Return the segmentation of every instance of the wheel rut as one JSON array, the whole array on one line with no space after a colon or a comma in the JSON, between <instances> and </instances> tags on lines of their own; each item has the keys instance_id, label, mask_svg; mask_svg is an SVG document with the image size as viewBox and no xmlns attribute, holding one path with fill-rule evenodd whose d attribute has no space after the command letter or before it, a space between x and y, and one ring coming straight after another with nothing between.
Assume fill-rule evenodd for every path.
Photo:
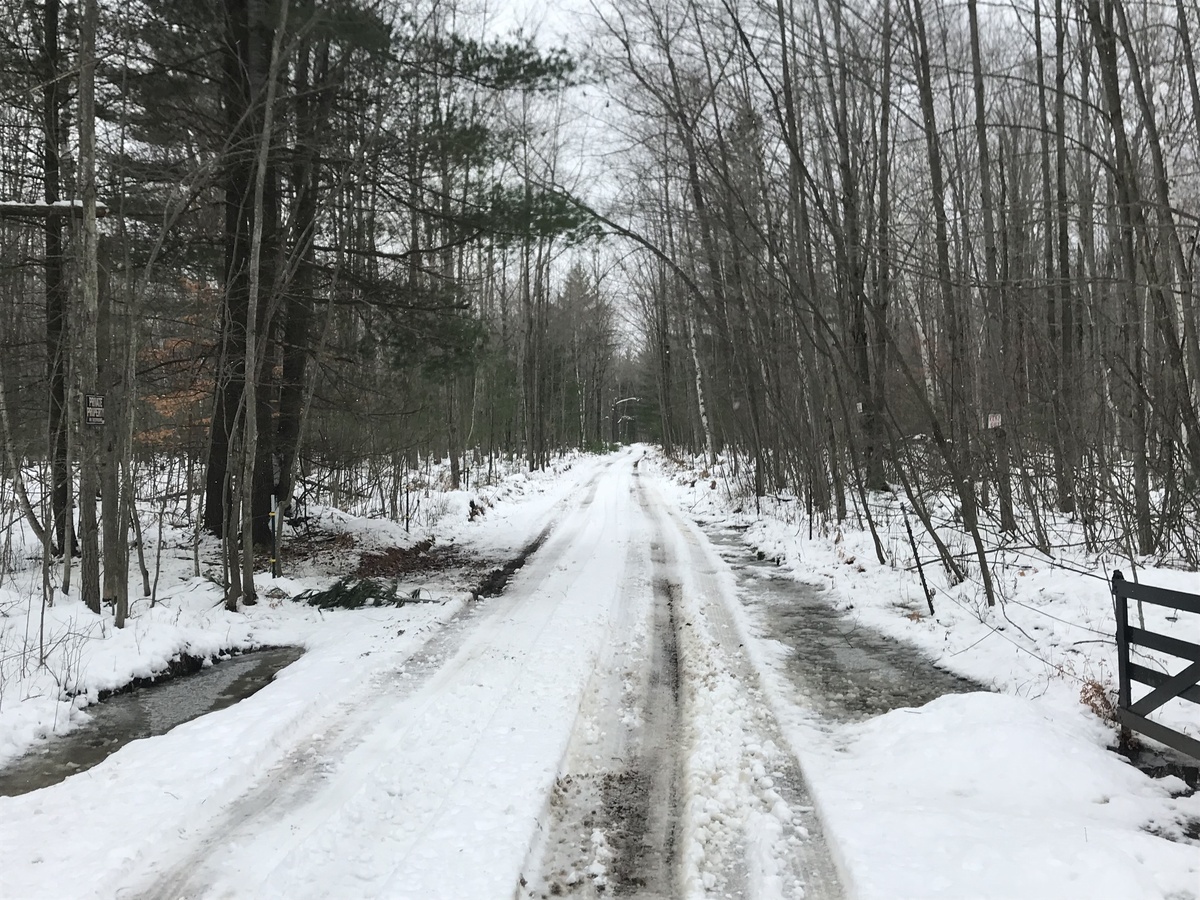
<instances>
[{"instance_id":1,"label":"wheel rut","mask_svg":"<svg viewBox=\"0 0 1200 900\"><path fill-rule=\"evenodd\" d=\"M654 607L654 639L640 750L623 772L606 776L602 797L605 811L613 827L610 841L613 851L613 893L618 896L667 897L676 895L676 883L679 806L681 711L676 609L679 585L657 576L653 583Z\"/></svg>"},{"instance_id":2,"label":"wheel rut","mask_svg":"<svg viewBox=\"0 0 1200 900\"><path fill-rule=\"evenodd\" d=\"M625 599L607 652L601 660L580 712L566 756L516 896L543 899L560 896L591 898L612 896L656 900L680 896L679 841L682 725L681 676L677 635L679 584L667 577L665 551L660 543L650 543L649 561L644 559L638 594Z\"/></svg>"},{"instance_id":3,"label":"wheel rut","mask_svg":"<svg viewBox=\"0 0 1200 900\"><path fill-rule=\"evenodd\" d=\"M445 662L452 658L478 621L478 606L463 606L423 646L392 669L375 674L364 692L339 704L316 720L309 734L264 774L258 784L223 811L215 822L201 830L190 855L166 871L149 870L150 885L129 895L144 900L179 900L207 895L221 862L224 850L252 837L266 821L281 821L294 812L317 801L325 785L336 777L346 756L369 739L378 717L386 708L413 696L438 673L446 673ZM361 715L362 704L378 711L372 715Z\"/></svg>"},{"instance_id":4,"label":"wheel rut","mask_svg":"<svg viewBox=\"0 0 1200 900\"><path fill-rule=\"evenodd\" d=\"M527 900L546 900L553 897L630 897L648 900L706 895L739 898L773 897L839 900L845 896L799 763L789 752L765 700L755 670L747 660L710 561L686 526L670 514L660 496L639 483L634 489L644 518L644 570L639 590L625 600L580 711L566 755L514 896Z\"/></svg>"},{"instance_id":5,"label":"wheel rut","mask_svg":"<svg viewBox=\"0 0 1200 900\"><path fill-rule=\"evenodd\" d=\"M803 770L794 752L790 752L757 670L743 649L746 638L731 611L738 601L705 539L695 533L670 506L660 499L651 505L654 530L665 537L667 564L673 567L681 584L679 653L685 677L684 706L690 708L684 741L692 745L684 789L688 795L688 852L682 862L688 896L707 893L725 897L842 900L846 894ZM718 744L709 739L717 732L724 736ZM742 799L729 800L726 789Z\"/></svg>"}]
</instances>

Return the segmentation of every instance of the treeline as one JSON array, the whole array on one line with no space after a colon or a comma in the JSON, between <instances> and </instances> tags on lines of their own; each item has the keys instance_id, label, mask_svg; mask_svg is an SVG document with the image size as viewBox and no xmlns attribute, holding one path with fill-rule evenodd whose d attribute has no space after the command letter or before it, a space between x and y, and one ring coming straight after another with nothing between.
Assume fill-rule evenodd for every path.
<instances>
[{"instance_id":1,"label":"treeline","mask_svg":"<svg viewBox=\"0 0 1200 900\"><path fill-rule=\"evenodd\" d=\"M1009 534L1051 551L1047 515L1067 514L1079 522L1088 549L1171 556L1200 564L1200 347L1197 340L1197 238L1200 231L1200 95L1196 44L1200 8L1192 1L1062 0L993 6L918 0L741 3L737 0L615 0L604 19L609 68L637 141L617 223L644 248L636 269L664 442L714 452L725 446L746 454L753 493L793 490L818 517L843 519L848 496L870 518L868 492L895 487L935 534L923 498L934 492L952 497L992 598L983 532Z\"/></svg>"},{"instance_id":2,"label":"treeline","mask_svg":"<svg viewBox=\"0 0 1200 900\"><path fill-rule=\"evenodd\" d=\"M46 598L71 587L73 550L81 555L78 590L94 611L113 603L118 626L125 617L137 461L164 454L186 462L190 484L203 485L202 527L223 539L228 606L254 600L255 547L269 547L283 514L303 492L296 482L301 471L349 469L384 459L449 458L452 486L457 488L464 454L520 453L536 468L556 449L606 440L618 357L614 315L599 272L571 252L596 226L560 196L537 186L556 181L564 94L578 79L576 60L522 37L497 38L452 3L433 0L402 8L375 0L175 0L123 3L44 1L7 6L0 41L0 381L5 481L13 484L24 521L43 542Z\"/></svg>"}]
</instances>

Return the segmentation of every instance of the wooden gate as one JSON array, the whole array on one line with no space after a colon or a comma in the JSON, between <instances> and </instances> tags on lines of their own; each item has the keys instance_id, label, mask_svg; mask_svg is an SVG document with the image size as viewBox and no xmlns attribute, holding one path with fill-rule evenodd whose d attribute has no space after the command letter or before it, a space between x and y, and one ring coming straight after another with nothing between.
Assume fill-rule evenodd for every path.
<instances>
[{"instance_id":1,"label":"wooden gate","mask_svg":"<svg viewBox=\"0 0 1200 900\"><path fill-rule=\"evenodd\" d=\"M1111 584L1116 616L1119 687L1117 714L1120 724L1200 760L1200 741L1152 720L1147 716L1176 696L1200 705L1200 645L1130 625L1128 618L1128 601L1133 600L1169 608L1185 613L1200 614L1200 596L1131 582L1124 579L1121 571L1113 571ZM1131 662L1130 645L1143 647L1183 659L1190 663L1177 674L1171 675ZM1131 701L1131 684L1134 680L1153 689L1136 701Z\"/></svg>"}]
</instances>

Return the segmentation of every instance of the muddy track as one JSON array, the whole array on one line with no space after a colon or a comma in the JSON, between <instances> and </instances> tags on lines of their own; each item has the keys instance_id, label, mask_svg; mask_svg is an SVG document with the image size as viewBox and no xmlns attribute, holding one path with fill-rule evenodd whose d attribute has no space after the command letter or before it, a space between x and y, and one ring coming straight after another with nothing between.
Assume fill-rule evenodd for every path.
<instances>
[{"instance_id":1,"label":"muddy track","mask_svg":"<svg viewBox=\"0 0 1200 900\"><path fill-rule=\"evenodd\" d=\"M511 559L502 566L489 571L472 590L472 594L475 599L484 599L497 596L503 593L515 573L523 567L531 556L539 550L549 537L554 528L555 521L551 521L526 545ZM593 505L598 488L598 481L594 480L588 486L586 494L580 504L581 509L588 509Z\"/></svg>"},{"instance_id":2,"label":"muddy track","mask_svg":"<svg viewBox=\"0 0 1200 900\"><path fill-rule=\"evenodd\" d=\"M681 773L682 710L677 628L678 584L668 578L662 545L653 543L639 595L625 598L620 622L595 673L554 790L516 895L523 898L579 897L592 898L608 896L663 900L680 896L678 832Z\"/></svg>"},{"instance_id":3,"label":"muddy track","mask_svg":"<svg viewBox=\"0 0 1200 900\"><path fill-rule=\"evenodd\" d=\"M594 767L582 762L567 765L559 776L543 822L545 830L533 852L517 897L544 898L563 896L589 898L609 896L659 900L679 896L677 835L680 762L678 755L679 683L674 640L659 639L675 624L668 605L670 586L662 582L662 601L657 603L652 668L640 697L625 696L634 705L613 709L609 721L587 721L577 743L586 746L598 730L621 729L629 750ZM578 745L570 755L584 755Z\"/></svg>"},{"instance_id":4,"label":"muddy track","mask_svg":"<svg viewBox=\"0 0 1200 900\"><path fill-rule=\"evenodd\" d=\"M720 896L742 897L779 896L821 900L842 900L845 892L802 768L795 755L781 749L788 745L767 701L756 669L743 652L743 636L726 604L737 602L737 598L725 596L718 568L714 568L704 538L697 536L670 505L643 498L650 506L653 527L670 547L661 561L676 570L689 596L680 637L685 660L705 653L703 641L699 642L688 620L697 615L704 620L706 633L716 646L709 649L722 657L750 712L744 723L750 742L775 750L765 759L747 747L749 755L738 764L752 770L761 762L767 766L769 788L759 797L769 806L776 795L792 813L779 838L789 848L779 858L780 868L764 882L762 874L747 864L758 838L749 831L729 836L735 843L731 857L711 869Z\"/></svg>"},{"instance_id":5,"label":"muddy track","mask_svg":"<svg viewBox=\"0 0 1200 900\"><path fill-rule=\"evenodd\" d=\"M512 577L545 542L552 530L553 525L548 525L512 559L500 567L491 570L472 591L473 598L482 599L497 596L505 590Z\"/></svg>"},{"instance_id":6,"label":"muddy track","mask_svg":"<svg viewBox=\"0 0 1200 900\"><path fill-rule=\"evenodd\" d=\"M681 718L676 606L679 586L657 576L653 582L654 608L654 639L648 688L645 700L644 727L638 754L627 762L624 772L606 778L603 794L604 808L613 827L609 841L613 851L613 891L617 896L668 897L676 894L678 801L680 773L679 747Z\"/></svg>"},{"instance_id":7,"label":"muddy track","mask_svg":"<svg viewBox=\"0 0 1200 900\"><path fill-rule=\"evenodd\" d=\"M627 601L625 642L619 629L610 639L611 651L598 668L578 720L516 897L540 900L556 897L598 898L608 896L658 900L695 894L697 876L715 896L841 899L844 893L798 762L778 749L785 743L762 698L757 676L744 657L708 558L691 532L670 513L658 495L640 484L634 489L645 519L647 553L643 590ZM714 629L720 655L750 708L762 710L745 718L746 747L735 763L736 777L758 780L762 793L740 812L726 807L701 831L703 861L689 861L685 844L698 809L712 811L708 774L690 771L689 754L704 742L701 714L709 699L698 697L712 688L707 683L687 684L687 661L701 673L707 651L697 633L697 612ZM778 800L790 811L772 837L745 822L776 817ZM768 854L780 861L772 875L747 859L764 851L762 840L773 842ZM698 864L703 872L687 874Z\"/></svg>"}]
</instances>

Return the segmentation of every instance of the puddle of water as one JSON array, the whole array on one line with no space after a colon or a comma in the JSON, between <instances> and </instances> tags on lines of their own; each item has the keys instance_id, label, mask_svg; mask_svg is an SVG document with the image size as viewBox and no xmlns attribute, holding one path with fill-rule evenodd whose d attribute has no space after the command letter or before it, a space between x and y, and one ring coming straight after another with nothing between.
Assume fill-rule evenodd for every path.
<instances>
[{"instance_id":1,"label":"puddle of water","mask_svg":"<svg viewBox=\"0 0 1200 900\"><path fill-rule=\"evenodd\" d=\"M705 530L723 557L733 565L743 599L762 604L767 635L793 649L785 661L785 671L811 710L834 722L861 721L898 708L919 707L947 693L963 693L982 690L980 686L940 668L914 648L872 630L835 610L820 588L797 581L776 570L772 561L760 561L735 531Z\"/></svg>"},{"instance_id":2,"label":"puddle of water","mask_svg":"<svg viewBox=\"0 0 1200 900\"><path fill-rule=\"evenodd\" d=\"M55 784L98 764L123 746L133 741L165 733L176 726L205 714L226 708L255 693L270 682L278 671L298 659L304 651L300 648L284 647L246 653L203 669L196 674L178 677L112 697L87 709L93 721L62 737L55 738L0 770L0 796L15 796Z\"/></svg>"}]
</instances>

